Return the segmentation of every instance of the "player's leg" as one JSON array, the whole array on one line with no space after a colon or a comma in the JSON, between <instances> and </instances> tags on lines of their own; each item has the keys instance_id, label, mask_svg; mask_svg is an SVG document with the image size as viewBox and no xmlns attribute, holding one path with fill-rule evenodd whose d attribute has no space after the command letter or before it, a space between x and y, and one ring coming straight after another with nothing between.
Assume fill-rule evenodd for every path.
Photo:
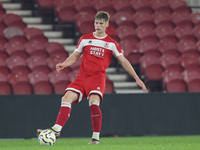
<instances>
[{"instance_id":1,"label":"player's leg","mask_svg":"<svg viewBox=\"0 0 200 150\"><path fill-rule=\"evenodd\" d=\"M100 133L102 122L102 114L99 106L100 104L100 99L101 99L99 95L97 94L91 94L89 97L89 105L91 113L91 119L93 130L92 140L87 144L99 144L99 139Z\"/></svg>"},{"instance_id":2,"label":"player's leg","mask_svg":"<svg viewBox=\"0 0 200 150\"><path fill-rule=\"evenodd\" d=\"M75 92L71 91L67 91L63 97L62 97L61 101L61 105L58 116L57 117L55 125L52 128L52 129L58 132L60 132L62 128L65 124L69 118L71 113L71 104L77 100L78 98L78 94Z\"/></svg>"},{"instance_id":3,"label":"player's leg","mask_svg":"<svg viewBox=\"0 0 200 150\"><path fill-rule=\"evenodd\" d=\"M59 134L60 136L60 131L61 131L63 126L64 126L70 115L71 111L71 104L77 100L79 96L79 94L75 92L71 91L67 91L63 97L62 97L61 101L61 105L58 116L57 117L55 125L49 130L52 130L55 134L58 139ZM37 130L38 134L44 130L41 129L39 129Z\"/></svg>"}]
</instances>

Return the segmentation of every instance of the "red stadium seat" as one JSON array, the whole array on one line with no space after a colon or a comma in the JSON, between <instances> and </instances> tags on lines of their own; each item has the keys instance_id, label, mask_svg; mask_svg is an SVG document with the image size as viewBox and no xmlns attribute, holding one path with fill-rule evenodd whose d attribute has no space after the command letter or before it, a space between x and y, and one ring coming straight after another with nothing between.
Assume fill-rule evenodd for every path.
<instances>
[{"instance_id":1,"label":"red stadium seat","mask_svg":"<svg viewBox=\"0 0 200 150\"><path fill-rule=\"evenodd\" d=\"M181 41L177 43L177 49L180 53L181 54L185 54L186 53L190 54L199 55L199 51L197 50L196 43L192 41L186 40L181 40Z\"/></svg>"},{"instance_id":2,"label":"red stadium seat","mask_svg":"<svg viewBox=\"0 0 200 150\"><path fill-rule=\"evenodd\" d=\"M75 63L70 66L70 68L72 71L77 70L79 70L81 64L82 58L79 58Z\"/></svg>"},{"instance_id":3,"label":"red stadium seat","mask_svg":"<svg viewBox=\"0 0 200 150\"><path fill-rule=\"evenodd\" d=\"M156 13L160 13L171 14L172 12L171 8L169 7L168 0L152 0L151 3L151 5L153 9Z\"/></svg>"},{"instance_id":4,"label":"red stadium seat","mask_svg":"<svg viewBox=\"0 0 200 150\"><path fill-rule=\"evenodd\" d=\"M45 43L44 47L45 45L45 50L50 54L57 51L65 51L65 49L63 45L57 42L49 42Z\"/></svg>"},{"instance_id":5,"label":"red stadium seat","mask_svg":"<svg viewBox=\"0 0 200 150\"><path fill-rule=\"evenodd\" d=\"M50 56L47 60L48 67L52 70L55 70L56 64L61 63L65 60L66 60L67 57L58 55L53 55L55 56Z\"/></svg>"},{"instance_id":6,"label":"red stadium seat","mask_svg":"<svg viewBox=\"0 0 200 150\"><path fill-rule=\"evenodd\" d=\"M131 41L133 40L124 40L120 41L119 45L121 49L122 50L124 55L129 61L132 65L135 65L139 63L139 61L143 54L139 52L140 51L136 48L136 44Z\"/></svg>"},{"instance_id":7,"label":"red stadium seat","mask_svg":"<svg viewBox=\"0 0 200 150\"><path fill-rule=\"evenodd\" d=\"M24 33L26 37L29 41L32 40L39 40L45 43L46 42L48 41L46 37L44 36L43 31L38 28L30 27L28 28L26 28L24 29Z\"/></svg>"},{"instance_id":8,"label":"red stadium seat","mask_svg":"<svg viewBox=\"0 0 200 150\"><path fill-rule=\"evenodd\" d=\"M12 72L19 69L24 70L25 69L26 70L28 68L26 64L26 59L20 57L16 57L13 56L9 57L6 61L6 65Z\"/></svg>"},{"instance_id":9,"label":"red stadium seat","mask_svg":"<svg viewBox=\"0 0 200 150\"><path fill-rule=\"evenodd\" d=\"M177 57L170 55L166 54L168 55L162 55L159 59L160 63L163 67L165 70L166 72L166 70L171 71L177 71L182 72L183 69L182 68L181 64L179 63L179 59Z\"/></svg>"},{"instance_id":10,"label":"red stadium seat","mask_svg":"<svg viewBox=\"0 0 200 150\"><path fill-rule=\"evenodd\" d=\"M18 83L12 87L13 93L13 94L18 95L27 95L32 94L32 86L28 83L30 82L21 82L19 83Z\"/></svg>"},{"instance_id":11,"label":"red stadium seat","mask_svg":"<svg viewBox=\"0 0 200 150\"><path fill-rule=\"evenodd\" d=\"M53 88L48 79L48 75L42 72L33 72L28 75L29 83L32 85L33 89L33 93L36 94L52 94L53 92Z\"/></svg>"},{"instance_id":12,"label":"red stadium seat","mask_svg":"<svg viewBox=\"0 0 200 150\"><path fill-rule=\"evenodd\" d=\"M143 12L151 14L153 13L153 9L151 7L149 0L132 0L131 3L132 7L137 11L135 12Z\"/></svg>"},{"instance_id":13,"label":"red stadium seat","mask_svg":"<svg viewBox=\"0 0 200 150\"><path fill-rule=\"evenodd\" d=\"M186 26L192 29L193 28L193 24L190 18L190 14L184 13L176 13L176 12L171 15L172 20L176 26Z\"/></svg>"},{"instance_id":14,"label":"red stadium seat","mask_svg":"<svg viewBox=\"0 0 200 150\"><path fill-rule=\"evenodd\" d=\"M93 32L94 30L94 16L90 15L92 14L84 13L78 13L75 17L76 22L76 26L77 30L83 34L87 34Z\"/></svg>"},{"instance_id":15,"label":"red stadium seat","mask_svg":"<svg viewBox=\"0 0 200 150\"><path fill-rule=\"evenodd\" d=\"M128 13L132 15L136 12L135 11L132 7L129 0L114 0L112 1L114 9L118 12L124 12Z\"/></svg>"},{"instance_id":16,"label":"red stadium seat","mask_svg":"<svg viewBox=\"0 0 200 150\"><path fill-rule=\"evenodd\" d=\"M138 27L136 30L137 35L140 39L141 40L146 40L151 41L158 42L158 39L154 32L154 30L152 28L144 26L140 26L142 27Z\"/></svg>"},{"instance_id":17,"label":"red stadium seat","mask_svg":"<svg viewBox=\"0 0 200 150\"><path fill-rule=\"evenodd\" d=\"M31 41L27 42L24 46L25 48L25 50L29 55L35 55L35 54L39 55L39 53L43 56L45 57L43 58L47 58L48 55L46 51L45 50L45 43L44 43L41 41Z\"/></svg>"},{"instance_id":18,"label":"red stadium seat","mask_svg":"<svg viewBox=\"0 0 200 150\"><path fill-rule=\"evenodd\" d=\"M24 51L24 45L22 43L16 42L8 42L7 44L6 42L4 49L5 47L5 50L10 56L15 53L25 52Z\"/></svg>"},{"instance_id":19,"label":"red stadium seat","mask_svg":"<svg viewBox=\"0 0 200 150\"><path fill-rule=\"evenodd\" d=\"M7 83L7 79L6 75L0 73L0 95L8 95L12 94L11 88L8 82Z\"/></svg>"},{"instance_id":20,"label":"red stadium seat","mask_svg":"<svg viewBox=\"0 0 200 150\"><path fill-rule=\"evenodd\" d=\"M167 26L173 28L174 28L175 25L174 24L171 19L170 14L166 13L163 13L157 12L152 15L153 20L157 27L158 26Z\"/></svg>"},{"instance_id":21,"label":"red stadium seat","mask_svg":"<svg viewBox=\"0 0 200 150\"><path fill-rule=\"evenodd\" d=\"M7 42L7 40L3 37L5 36L0 36L0 51L4 51L4 46Z\"/></svg>"},{"instance_id":22,"label":"red stadium seat","mask_svg":"<svg viewBox=\"0 0 200 150\"><path fill-rule=\"evenodd\" d=\"M23 71L15 71L13 72L8 75L8 79L9 83L13 86L19 83L20 82L28 82L28 76L29 72Z\"/></svg>"},{"instance_id":23,"label":"red stadium seat","mask_svg":"<svg viewBox=\"0 0 200 150\"><path fill-rule=\"evenodd\" d=\"M9 73L9 71L7 67L6 66L5 60L2 58L0 58L0 74L4 74L6 77Z\"/></svg>"},{"instance_id":24,"label":"red stadium seat","mask_svg":"<svg viewBox=\"0 0 200 150\"><path fill-rule=\"evenodd\" d=\"M4 23L8 26L9 26L14 23L17 22L23 22L22 18L18 15L16 14L8 13L4 15L2 19Z\"/></svg>"},{"instance_id":25,"label":"red stadium seat","mask_svg":"<svg viewBox=\"0 0 200 150\"><path fill-rule=\"evenodd\" d=\"M58 73L57 71L54 71L52 72L48 75L49 79L49 80L51 83L53 85L55 94L63 94L65 90L68 86L70 83L68 80L68 74L66 72L62 72Z\"/></svg>"},{"instance_id":26,"label":"red stadium seat","mask_svg":"<svg viewBox=\"0 0 200 150\"><path fill-rule=\"evenodd\" d=\"M163 74L163 85L165 90L171 93L180 92L186 92L187 90L186 84L184 80L183 79L182 72L176 71L165 71Z\"/></svg>"},{"instance_id":27,"label":"red stadium seat","mask_svg":"<svg viewBox=\"0 0 200 150\"><path fill-rule=\"evenodd\" d=\"M175 12L180 13L185 13L190 14L191 13L191 9L190 8L184 0L169 0L169 5L171 9Z\"/></svg>"},{"instance_id":28,"label":"red stadium seat","mask_svg":"<svg viewBox=\"0 0 200 150\"><path fill-rule=\"evenodd\" d=\"M94 7L93 6L93 5L90 0L76 0L74 1L73 1L75 9L76 7L77 12L87 12L92 14L96 14L96 11Z\"/></svg>"},{"instance_id":29,"label":"red stadium seat","mask_svg":"<svg viewBox=\"0 0 200 150\"><path fill-rule=\"evenodd\" d=\"M194 13L190 13L192 14L190 16L191 20L195 26L199 25L200 23L200 13L198 12Z\"/></svg>"},{"instance_id":30,"label":"red stadium seat","mask_svg":"<svg viewBox=\"0 0 200 150\"><path fill-rule=\"evenodd\" d=\"M139 40L134 29L135 28L133 28L129 26L121 26L117 28L116 32L117 36L121 39L120 40L132 39L133 44L134 43L137 43Z\"/></svg>"},{"instance_id":31,"label":"red stadium seat","mask_svg":"<svg viewBox=\"0 0 200 150\"><path fill-rule=\"evenodd\" d=\"M6 25L2 22L0 20L0 36L3 36L4 35L3 32L6 27Z\"/></svg>"},{"instance_id":32,"label":"red stadium seat","mask_svg":"<svg viewBox=\"0 0 200 150\"><path fill-rule=\"evenodd\" d=\"M164 70L160 63L158 58L154 56L150 55L145 55L143 56L142 56L140 60L141 66L141 73L146 76L146 77L148 81L157 81L161 79L162 75L162 74Z\"/></svg>"},{"instance_id":33,"label":"red stadium seat","mask_svg":"<svg viewBox=\"0 0 200 150\"><path fill-rule=\"evenodd\" d=\"M76 78L79 72L79 70L74 70L68 74L68 78L70 82L73 82Z\"/></svg>"},{"instance_id":34,"label":"red stadium seat","mask_svg":"<svg viewBox=\"0 0 200 150\"><path fill-rule=\"evenodd\" d=\"M116 22L115 23L119 26L125 25L133 27L135 30L136 26L133 21L131 14L130 14L123 12L119 12L114 15L112 20Z\"/></svg>"},{"instance_id":35,"label":"red stadium seat","mask_svg":"<svg viewBox=\"0 0 200 150\"><path fill-rule=\"evenodd\" d=\"M133 15L133 19L137 26L144 26L151 27L153 30L155 27L155 25L152 19L152 16L150 14L139 12L138 12Z\"/></svg>"},{"instance_id":36,"label":"red stadium seat","mask_svg":"<svg viewBox=\"0 0 200 150\"><path fill-rule=\"evenodd\" d=\"M181 40L185 40L194 42L194 44L197 40L195 36L193 35L192 30L192 29L188 27L178 26L174 29L175 36L176 35L178 37L179 41Z\"/></svg>"},{"instance_id":37,"label":"red stadium seat","mask_svg":"<svg viewBox=\"0 0 200 150\"><path fill-rule=\"evenodd\" d=\"M47 0L49 1L45 0L37 0L37 4L39 5L39 9L53 9L54 5L54 0Z\"/></svg>"},{"instance_id":38,"label":"red stadium seat","mask_svg":"<svg viewBox=\"0 0 200 150\"><path fill-rule=\"evenodd\" d=\"M179 59L180 63L184 69L185 70L191 68L199 68L199 55L193 54L186 54L182 55Z\"/></svg>"},{"instance_id":39,"label":"red stadium seat","mask_svg":"<svg viewBox=\"0 0 200 150\"><path fill-rule=\"evenodd\" d=\"M0 59L3 59L5 62L8 57L8 54L4 51L0 51Z\"/></svg>"},{"instance_id":40,"label":"red stadium seat","mask_svg":"<svg viewBox=\"0 0 200 150\"><path fill-rule=\"evenodd\" d=\"M116 13L115 8L114 10L113 5L111 1L107 0L95 0L93 1L94 7L97 11L104 11L108 12L111 17Z\"/></svg>"},{"instance_id":41,"label":"red stadium seat","mask_svg":"<svg viewBox=\"0 0 200 150\"><path fill-rule=\"evenodd\" d=\"M33 73L33 71L42 72L47 74L50 73L50 70L48 66L47 65L47 64L46 60L42 57L38 56L34 56L34 55L30 57L27 59L27 65L32 71Z\"/></svg>"},{"instance_id":42,"label":"red stadium seat","mask_svg":"<svg viewBox=\"0 0 200 150\"><path fill-rule=\"evenodd\" d=\"M109 94L114 93L114 85L112 81L108 79L106 79L106 85L105 90L105 94Z\"/></svg>"},{"instance_id":43,"label":"red stadium seat","mask_svg":"<svg viewBox=\"0 0 200 150\"><path fill-rule=\"evenodd\" d=\"M176 57L179 57L180 55L178 51L177 52L177 48L176 43L175 43L171 41L166 39L167 40L162 40L158 43L157 44L158 49L163 55L167 54L172 55Z\"/></svg>"},{"instance_id":44,"label":"red stadium seat","mask_svg":"<svg viewBox=\"0 0 200 150\"><path fill-rule=\"evenodd\" d=\"M171 41L175 43L179 40L177 39L172 28L164 26L159 26L155 29L155 34L160 38L158 39L162 40L166 39Z\"/></svg>"},{"instance_id":45,"label":"red stadium seat","mask_svg":"<svg viewBox=\"0 0 200 150\"><path fill-rule=\"evenodd\" d=\"M192 31L193 31L193 34L199 41L200 37L200 26L198 25L199 26L195 26Z\"/></svg>"},{"instance_id":46,"label":"red stadium seat","mask_svg":"<svg viewBox=\"0 0 200 150\"><path fill-rule=\"evenodd\" d=\"M138 49L140 53L142 53L146 55L147 54L153 54L154 52L154 55L160 57L160 53L157 49L157 46L155 42L151 41L140 41L137 45L137 49Z\"/></svg>"},{"instance_id":47,"label":"red stadium seat","mask_svg":"<svg viewBox=\"0 0 200 150\"><path fill-rule=\"evenodd\" d=\"M3 17L6 13L6 10L2 7L0 7L0 21L1 21Z\"/></svg>"},{"instance_id":48,"label":"red stadium seat","mask_svg":"<svg viewBox=\"0 0 200 150\"><path fill-rule=\"evenodd\" d=\"M19 38L20 37L24 37L24 34L22 30L18 28L14 27L7 27L6 29L5 27L3 34L4 32L4 37L8 39L10 42L10 38L11 39L15 37Z\"/></svg>"},{"instance_id":49,"label":"red stadium seat","mask_svg":"<svg viewBox=\"0 0 200 150\"><path fill-rule=\"evenodd\" d=\"M183 77L186 83L187 83L188 91L189 92L200 92L200 72L196 71L191 71L185 70L183 73Z\"/></svg>"}]
</instances>

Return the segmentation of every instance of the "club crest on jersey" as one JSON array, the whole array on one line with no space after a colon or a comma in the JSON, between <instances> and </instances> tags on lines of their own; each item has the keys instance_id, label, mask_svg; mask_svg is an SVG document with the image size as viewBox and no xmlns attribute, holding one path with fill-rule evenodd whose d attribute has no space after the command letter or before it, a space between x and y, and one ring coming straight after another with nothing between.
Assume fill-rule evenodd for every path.
<instances>
[{"instance_id":1,"label":"club crest on jersey","mask_svg":"<svg viewBox=\"0 0 200 150\"><path fill-rule=\"evenodd\" d=\"M109 43L105 42L104 46L102 47L109 48Z\"/></svg>"}]
</instances>

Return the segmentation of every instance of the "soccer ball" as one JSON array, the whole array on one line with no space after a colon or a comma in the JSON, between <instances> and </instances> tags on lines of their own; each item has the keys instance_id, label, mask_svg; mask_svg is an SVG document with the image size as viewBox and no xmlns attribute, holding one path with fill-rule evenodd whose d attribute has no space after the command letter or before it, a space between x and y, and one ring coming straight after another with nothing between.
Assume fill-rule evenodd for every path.
<instances>
[{"instance_id":1,"label":"soccer ball","mask_svg":"<svg viewBox=\"0 0 200 150\"><path fill-rule=\"evenodd\" d=\"M40 145L53 145L55 143L56 139L55 134L54 135L53 131L47 129L45 130L44 130L40 133L38 137L38 142L39 140Z\"/></svg>"}]
</instances>

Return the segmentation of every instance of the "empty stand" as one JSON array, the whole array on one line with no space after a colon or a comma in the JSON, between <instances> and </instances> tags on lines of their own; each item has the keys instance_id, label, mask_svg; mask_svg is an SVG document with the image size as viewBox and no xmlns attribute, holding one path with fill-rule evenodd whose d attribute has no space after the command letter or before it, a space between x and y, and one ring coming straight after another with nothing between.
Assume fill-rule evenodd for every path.
<instances>
[{"instance_id":1,"label":"empty stand","mask_svg":"<svg viewBox=\"0 0 200 150\"><path fill-rule=\"evenodd\" d=\"M131 3L132 7L137 11L135 12L143 12L151 14L153 13L153 9L151 7L150 1L148 0L132 0Z\"/></svg>"},{"instance_id":2,"label":"empty stand","mask_svg":"<svg viewBox=\"0 0 200 150\"><path fill-rule=\"evenodd\" d=\"M12 72L19 69L23 70L28 68L26 65L26 59L23 58L18 56L17 57L13 56L12 56L8 58L7 57L6 64L6 65Z\"/></svg>"},{"instance_id":3,"label":"empty stand","mask_svg":"<svg viewBox=\"0 0 200 150\"><path fill-rule=\"evenodd\" d=\"M131 5L129 0L113 0L112 3L113 1L113 6L117 13L118 12L124 12L128 13L132 15L136 12L135 11Z\"/></svg>"},{"instance_id":4,"label":"empty stand","mask_svg":"<svg viewBox=\"0 0 200 150\"><path fill-rule=\"evenodd\" d=\"M169 5L171 9L175 12L180 13L185 13L190 14L191 13L191 9L190 8L184 0L169 0Z\"/></svg>"},{"instance_id":5,"label":"empty stand","mask_svg":"<svg viewBox=\"0 0 200 150\"><path fill-rule=\"evenodd\" d=\"M133 22L132 15L128 13L124 12L118 12L114 15L112 20L116 22L115 23L119 26L126 25L126 26L130 26L135 29L136 27L135 23Z\"/></svg>"},{"instance_id":6,"label":"empty stand","mask_svg":"<svg viewBox=\"0 0 200 150\"><path fill-rule=\"evenodd\" d=\"M172 12L171 8L169 7L168 0L152 0L151 2L152 10L153 8L154 12L159 13L171 14Z\"/></svg>"},{"instance_id":7,"label":"empty stand","mask_svg":"<svg viewBox=\"0 0 200 150\"><path fill-rule=\"evenodd\" d=\"M193 54L198 56L199 55L199 51L197 50L196 43L192 41L188 40L181 40L181 41L177 43L177 50L182 54L184 54L188 53L189 54Z\"/></svg>"},{"instance_id":8,"label":"empty stand","mask_svg":"<svg viewBox=\"0 0 200 150\"><path fill-rule=\"evenodd\" d=\"M179 59L180 63L185 70L189 69L190 68L199 68L199 55L193 54L184 54L186 55L182 55Z\"/></svg>"},{"instance_id":9,"label":"empty stand","mask_svg":"<svg viewBox=\"0 0 200 150\"><path fill-rule=\"evenodd\" d=\"M39 41L44 42L44 43L48 41L46 37L44 36L43 31L38 28L30 27L29 28L25 28L24 31L24 33L27 39L30 41L32 40L33 41Z\"/></svg>"},{"instance_id":10,"label":"empty stand","mask_svg":"<svg viewBox=\"0 0 200 150\"><path fill-rule=\"evenodd\" d=\"M7 83L7 79L6 75L0 73L0 95L8 95L12 94L12 91L10 86L8 82Z\"/></svg>"},{"instance_id":11,"label":"empty stand","mask_svg":"<svg viewBox=\"0 0 200 150\"><path fill-rule=\"evenodd\" d=\"M107 78L106 81L105 92L103 93L108 94L114 93L114 86L112 81Z\"/></svg>"}]
</instances>

